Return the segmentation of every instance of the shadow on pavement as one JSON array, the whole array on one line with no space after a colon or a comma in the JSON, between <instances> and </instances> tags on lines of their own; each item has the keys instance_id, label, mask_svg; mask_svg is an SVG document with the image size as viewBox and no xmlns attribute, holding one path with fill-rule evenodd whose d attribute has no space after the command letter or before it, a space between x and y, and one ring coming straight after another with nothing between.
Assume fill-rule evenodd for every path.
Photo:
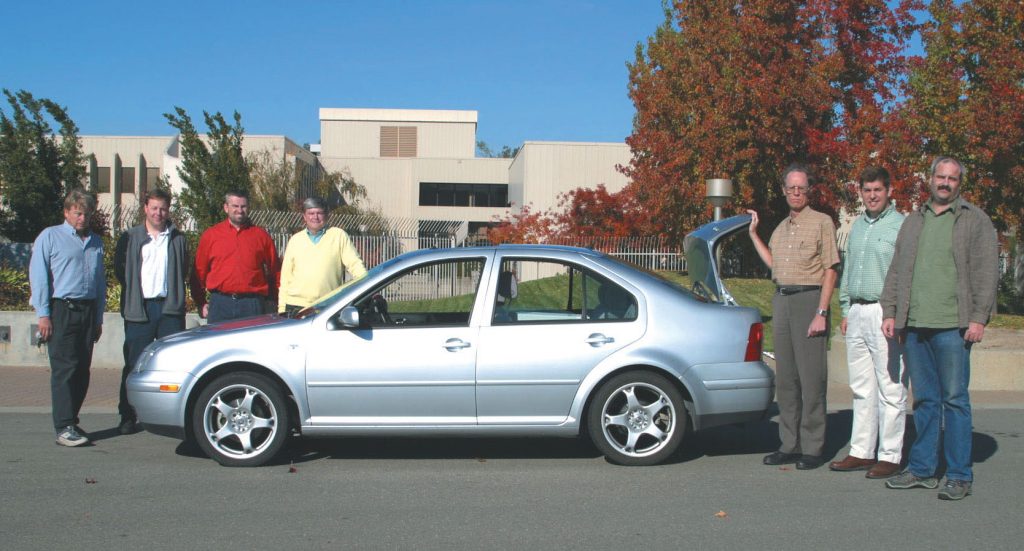
<instances>
[{"instance_id":1,"label":"shadow on pavement","mask_svg":"<svg viewBox=\"0 0 1024 551\"><path fill-rule=\"evenodd\" d=\"M540 459L595 458L602 456L586 437L570 438L420 438L386 437L310 438L291 437L282 452L267 465L281 465L327 459L474 459L480 461L491 459ZM687 433L678 452L666 460L664 464L684 463L701 458L734 455L767 454L779 448L778 423L765 420L741 425L728 425ZM827 462L833 459L848 445L851 433L852 410L842 410L828 414L823 459ZM992 435L974 432L972 460L980 464L993 456L999 447ZM915 437L913 416L908 414L904 442L904 466ZM196 446L182 441L174 451L181 456L202 458L206 455ZM95 441L118 435L117 427L93 433ZM944 461L940 456L940 472L944 471Z\"/></svg>"},{"instance_id":2,"label":"shadow on pavement","mask_svg":"<svg viewBox=\"0 0 1024 551\"><path fill-rule=\"evenodd\" d=\"M325 458L340 459L473 459L480 460L506 458L594 458L600 455L587 439L581 438L389 438L351 437L334 439L295 438L289 443L288 448L279 456L283 463L301 463Z\"/></svg>"}]
</instances>

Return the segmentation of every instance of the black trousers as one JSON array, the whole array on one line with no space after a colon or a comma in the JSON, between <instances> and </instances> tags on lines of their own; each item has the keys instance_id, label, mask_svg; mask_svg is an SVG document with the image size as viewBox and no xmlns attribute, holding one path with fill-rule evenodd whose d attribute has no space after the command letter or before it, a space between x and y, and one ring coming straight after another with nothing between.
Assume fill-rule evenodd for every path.
<instances>
[{"instance_id":1,"label":"black trousers","mask_svg":"<svg viewBox=\"0 0 1024 551\"><path fill-rule=\"evenodd\" d=\"M51 305L51 321L53 325L53 333L47 344L51 370L51 397L53 421L55 430L59 431L65 427L79 424L79 414L88 389L90 378L90 370L97 323L96 319L95 302L84 302L69 304L61 300L52 300Z\"/></svg>"}]
</instances>

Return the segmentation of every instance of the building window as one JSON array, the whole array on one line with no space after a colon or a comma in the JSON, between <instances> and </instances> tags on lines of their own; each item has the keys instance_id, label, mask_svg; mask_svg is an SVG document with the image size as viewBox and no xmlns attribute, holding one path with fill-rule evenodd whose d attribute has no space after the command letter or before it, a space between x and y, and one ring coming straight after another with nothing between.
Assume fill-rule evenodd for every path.
<instances>
[{"instance_id":1,"label":"building window","mask_svg":"<svg viewBox=\"0 0 1024 551\"><path fill-rule=\"evenodd\" d=\"M415 157L417 153L417 127L413 126L382 126L380 129L380 157Z\"/></svg>"},{"instance_id":2,"label":"building window","mask_svg":"<svg viewBox=\"0 0 1024 551\"><path fill-rule=\"evenodd\" d=\"M424 206L494 207L508 208L508 184L448 183L421 182L419 205Z\"/></svg>"},{"instance_id":3,"label":"building window","mask_svg":"<svg viewBox=\"0 0 1024 551\"><path fill-rule=\"evenodd\" d=\"M111 167L101 167L97 167L97 192L102 193L109 193L111 186Z\"/></svg>"},{"instance_id":4,"label":"building window","mask_svg":"<svg viewBox=\"0 0 1024 551\"><path fill-rule=\"evenodd\" d=\"M155 167L147 167L145 173L145 180L144 184L140 186L140 190L141 194L147 193L149 191L156 188L160 177L160 169Z\"/></svg>"},{"instance_id":5,"label":"building window","mask_svg":"<svg viewBox=\"0 0 1024 551\"><path fill-rule=\"evenodd\" d=\"M121 167L121 193L128 193L135 194L135 167Z\"/></svg>"}]
</instances>

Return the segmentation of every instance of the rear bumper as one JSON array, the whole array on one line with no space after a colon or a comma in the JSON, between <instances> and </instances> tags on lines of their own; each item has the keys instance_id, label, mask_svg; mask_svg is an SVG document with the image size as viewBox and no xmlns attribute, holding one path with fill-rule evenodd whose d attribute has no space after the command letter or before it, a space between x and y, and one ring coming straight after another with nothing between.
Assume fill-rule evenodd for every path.
<instances>
[{"instance_id":1,"label":"rear bumper","mask_svg":"<svg viewBox=\"0 0 1024 551\"><path fill-rule=\"evenodd\" d=\"M763 420L774 399L775 389L773 371L762 361L724 364L708 364L695 366L687 372L687 379L696 383L689 386L693 394L694 410L693 424L695 429L700 429L729 424Z\"/></svg>"}]
</instances>

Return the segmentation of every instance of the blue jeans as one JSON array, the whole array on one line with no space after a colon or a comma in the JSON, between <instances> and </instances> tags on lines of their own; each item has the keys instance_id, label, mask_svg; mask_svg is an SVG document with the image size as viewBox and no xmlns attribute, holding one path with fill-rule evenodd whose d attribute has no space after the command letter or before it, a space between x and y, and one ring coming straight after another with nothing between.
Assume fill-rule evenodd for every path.
<instances>
[{"instance_id":1,"label":"blue jeans","mask_svg":"<svg viewBox=\"0 0 1024 551\"><path fill-rule=\"evenodd\" d=\"M126 385L126 379L145 347L155 340L185 330L185 315L178 316L163 315L164 299L144 300L144 306L148 320L144 322L132 322L125 320L124 325L125 340L123 346L123 351L125 362L122 372L118 409L121 418L134 418L135 414L127 398Z\"/></svg>"},{"instance_id":2,"label":"blue jeans","mask_svg":"<svg viewBox=\"0 0 1024 551\"><path fill-rule=\"evenodd\" d=\"M212 323L262 315L264 311L264 305L265 297L249 296L235 298L231 296L218 293L211 293L209 301L208 322Z\"/></svg>"},{"instance_id":3,"label":"blue jeans","mask_svg":"<svg viewBox=\"0 0 1024 551\"><path fill-rule=\"evenodd\" d=\"M970 352L972 343L966 342L960 329L928 329L910 327L907 332L905 348L905 363L909 372L914 398L914 419L917 435L911 451L908 470L918 477L930 477L935 475L938 465L939 436L942 431L942 445L947 465L946 479L973 481L971 462L972 440L972 415L968 389L970 374Z\"/></svg>"}]
</instances>

